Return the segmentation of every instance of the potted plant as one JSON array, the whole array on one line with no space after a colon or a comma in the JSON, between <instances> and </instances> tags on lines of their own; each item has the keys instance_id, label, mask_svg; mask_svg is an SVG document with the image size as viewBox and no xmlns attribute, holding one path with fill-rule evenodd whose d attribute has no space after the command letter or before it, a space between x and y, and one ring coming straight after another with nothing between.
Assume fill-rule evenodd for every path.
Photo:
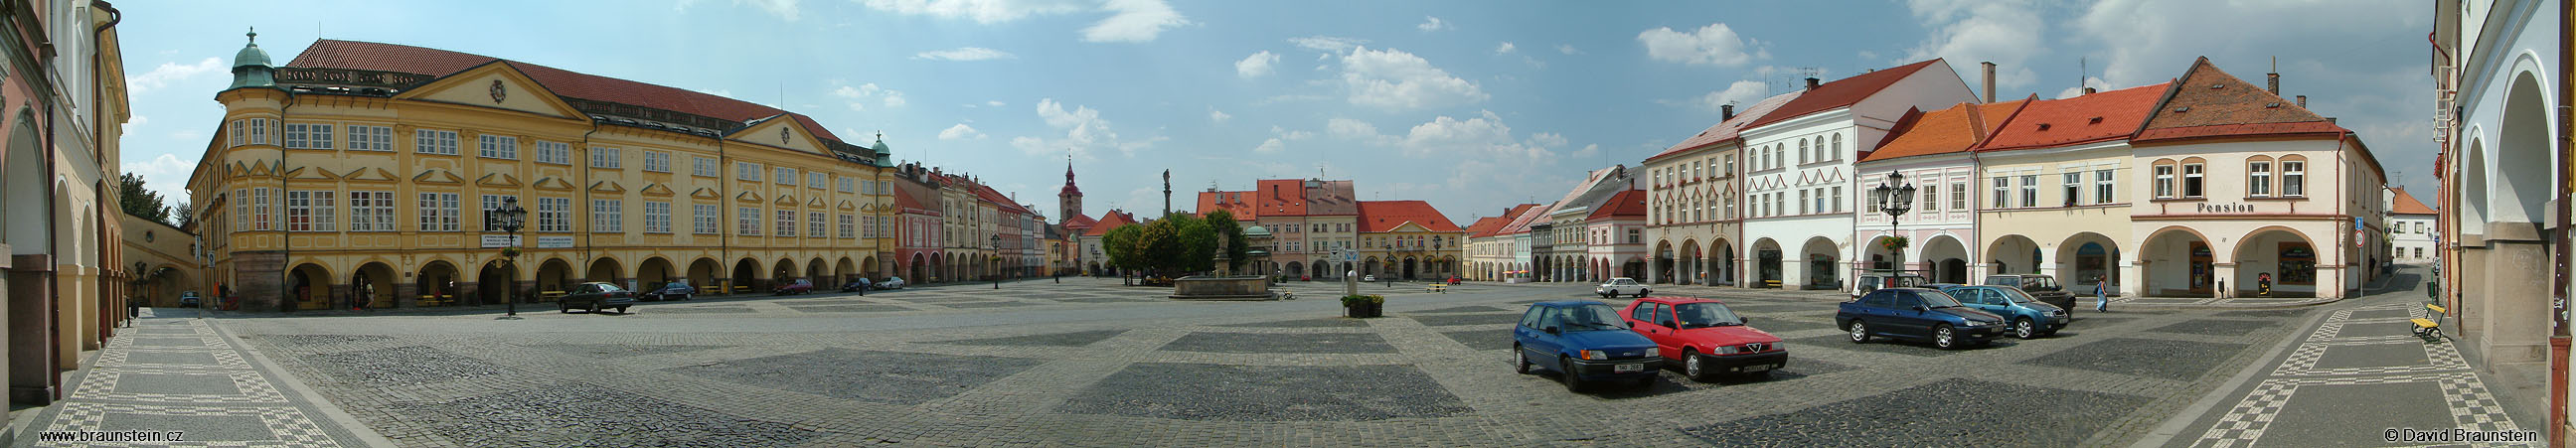
<instances>
[{"instance_id":1,"label":"potted plant","mask_svg":"<svg viewBox=\"0 0 2576 448\"><path fill-rule=\"evenodd\" d=\"M1349 295L1342 298L1347 317L1358 318L1370 318L1382 316L1382 308L1385 297L1378 295Z\"/></svg>"}]
</instances>

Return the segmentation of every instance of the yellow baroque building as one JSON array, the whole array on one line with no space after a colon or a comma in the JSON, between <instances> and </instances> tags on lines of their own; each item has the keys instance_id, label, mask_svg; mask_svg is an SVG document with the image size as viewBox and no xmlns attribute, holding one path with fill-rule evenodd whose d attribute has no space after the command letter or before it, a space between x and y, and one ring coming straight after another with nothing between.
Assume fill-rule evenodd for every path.
<instances>
[{"instance_id":1,"label":"yellow baroque building","mask_svg":"<svg viewBox=\"0 0 2576 448\"><path fill-rule=\"evenodd\" d=\"M872 148L847 143L807 116L715 95L458 52L393 44L320 39L285 66L274 66L254 41L235 56L233 85L215 96L227 111L188 185L207 259L206 289L224 297L223 305L252 310L500 304L505 296L544 302L570 284L594 280L643 289L682 279L708 293L715 290L762 291L782 281L805 279L825 288L859 276L882 278L892 270L893 229L888 150L880 134ZM515 234L486 224L486 211L513 201L526 211L524 227ZM515 258L503 257L506 246L523 250Z\"/></svg>"}]
</instances>

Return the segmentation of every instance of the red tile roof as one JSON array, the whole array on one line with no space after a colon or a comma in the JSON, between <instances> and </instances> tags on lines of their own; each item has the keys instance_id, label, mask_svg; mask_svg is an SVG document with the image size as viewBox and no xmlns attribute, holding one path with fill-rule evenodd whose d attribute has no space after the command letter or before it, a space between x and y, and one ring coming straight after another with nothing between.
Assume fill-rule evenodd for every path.
<instances>
[{"instance_id":1,"label":"red tile roof","mask_svg":"<svg viewBox=\"0 0 2576 448\"><path fill-rule=\"evenodd\" d=\"M939 216L942 212L937 208L927 206L921 199L914 196L909 189L901 188L896 188L897 203L900 209L910 211L915 211L919 214L934 216Z\"/></svg>"},{"instance_id":2,"label":"red tile roof","mask_svg":"<svg viewBox=\"0 0 2576 448\"><path fill-rule=\"evenodd\" d=\"M2014 116L1976 151L2000 151L2073 145L2130 138L2156 108L2156 104L2173 85L2168 82L2084 95L2071 98L2035 101Z\"/></svg>"},{"instance_id":3,"label":"red tile roof","mask_svg":"<svg viewBox=\"0 0 2576 448\"><path fill-rule=\"evenodd\" d=\"M1218 210L1225 210L1232 214L1237 221L1254 221L1259 215L1258 210L1254 208L1248 198L1251 194L1247 192L1229 191L1216 191L1212 192L1199 192L1198 197L1198 205L1195 210L1201 217Z\"/></svg>"},{"instance_id":4,"label":"red tile roof","mask_svg":"<svg viewBox=\"0 0 2576 448\"><path fill-rule=\"evenodd\" d=\"M1556 202L1527 208L1522 210L1513 217L1513 222L1497 232L1501 234L1509 234L1526 233L1530 231L1529 227L1539 222L1545 216L1555 208Z\"/></svg>"},{"instance_id":5,"label":"red tile roof","mask_svg":"<svg viewBox=\"0 0 2576 448\"><path fill-rule=\"evenodd\" d=\"M404 45L327 39L320 39L306 49L285 66L292 67L348 69L407 73L443 77L494 61L504 61L527 75L558 96L662 109L739 122L744 122L786 114L798 121L808 132L826 140L841 141L835 135L808 117L757 104L689 90L568 71L541 65L452 51Z\"/></svg>"},{"instance_id":6,"label":"red tile roof","mask_svg":"<svg viewBox=\"0 0 2576 448\"><path fill-rule=\"evenodd\" d=\"M1645 190L1631 189L1618 192L1602 204L1595 207L1587 217L1588 220L1631 218L1643 218L1647 213Z\"/></svg>"},{"instance_id":7,"label":"red tile roof","mask_svg":"<svg viewBox=\"0 0 2576 448\"><path fill-rule=\"evenodd\" d=\"M1942 62L1940 58L1929 60L1862 74L1822 84L1748 125L1748 129L1816 113L1847 107L1857 103L1916 72Z\"/></svg>"},{"instance_id":8,"label":"red tile roof","mask_svg":"<svg viewBox=\"0 0 2576 448\"><path fill-rule=\"evenodd\" d=\"M2391 189L2394 194L2394 205L2390 213L2397 214L2422 215L2433 215L2439 212L2415 198L2401 187Z\"/></svg>"},{"instance_id":9,"label":"red tile roof","mask_svg":"<svg viewBox=\"0 0 2576 448\"><path fill-rule=\"evenodd\" d=\"M1256 190L1250 193L1251 201L1259 215L1302 216L1306 214L1305 188L1302 180L1292 179L1258 180Z\"/></svg>"},{"instance_id":10,"label":"red tile roof","mask_svg":"<svg viewBox=\"0 0 2576 448\"><path fill-rule=\"evenodd\" d=\"M1508 227L1520 216L1530 209L1538 207L1538 204L1520 204L1507 209L1502 214L1498 216L1481 219L1467 228L1471 238L1485 237L1503 234L1503 230ZM1491 225L1486 227L1487 221L1491 221Z\"/></svg>"},{"instance_id":11,"label":"red tile roof","mask_svg":"<svg viewBox=\"0 0 2576 448\"><path fill-rule=\"evenodd\" d=\"M1733 118L1725 120L1706 129L1693 137L1688 138L1645 160L1650 163L1657 159L1710 145L1738 139L1741 131L1753 122L1800 96L1805 91L1799 90L1766 98L1745 108Z\"/></svg>"},{"instance_id":12,"label":"red tile roof","mask_svg":"<svg viewBox=\"0 0 2576 448\"><path fill-rule=\"evenodd\" d=\"M979 197L982 201L994 204L996 208L1005 213L1028 214L1027 210L1017 204L1009 197L985 185L969 183L969 188L972 193Z\"/></svg>"},{"instance_id":13,"label":"red tile roof","mask_svg":"<svg viewBox=\"0 0 2576 448\"><path fill-rule=\"evenodd\" d=\"M2143 142L2238 136L2297 135L2340 136L2351 132L2278 96L2218 69L2205 57L2200 57L2181 77L2178 85L2170 89L2132 141Z\"/></svg>"},{"instance_id":14,"label":"red tile roof","mask_svg":"<svg viewBox=\"0 0 2576 448\"><path fill-rule=\"evenodd\" d=\"M1137 223L1133 216L1125 212L1112 210L1105 213L1084 235L1089 236L1103 236L1109 231L1118 227Z\"/></svg>"},{"instance_id":15,"label":"red tile roof","mask_svg":"<svg viewBox=\"0 0 2576 448\"><path fill-rule=\"evenodd\" d=\"M1390 231L1406 223L1414 223L1435 232L1464 232L1435 208L1423 201L1415 200L1400 200L1398 201L1360 201L1358 205L1360 232L1385 232Z\"/></svg>"},{"instance_id":16,"label":"red tile roof","mask_svg":"<svg viewBox=\"0 0 2576 448\"><path fill-rule=\"evenodd\" d=\"M1085 216L1075 215L1065 221L1062 226L1069 230L1073 230L1088 229L1096 224L1098 220ZM1077 231L1072 233L1080 234L1081 232Z\"/></svg>"},{"instance_id":17,"label":"red tile roof","mask_svg":"<svg viewBox=\"0 0 2576 448\"><path fill-rule=\"evenodd\" d=\"M1910 111L1894 126L1889 135L1880 145L1864 154L1858 161L1866 162L1916 156L1967 152L1992 135L2005 119L2031 102L2027 99L1990 104L1961 103L1949 108L1930 112Z\"/></svg>"}]
</instances>

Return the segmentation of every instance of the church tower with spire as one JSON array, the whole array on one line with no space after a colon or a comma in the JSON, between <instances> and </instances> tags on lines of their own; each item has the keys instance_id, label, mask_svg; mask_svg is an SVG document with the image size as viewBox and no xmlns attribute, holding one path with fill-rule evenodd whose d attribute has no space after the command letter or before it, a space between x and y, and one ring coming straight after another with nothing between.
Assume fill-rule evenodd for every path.
<instances>
[{"instance_id":1,"label":"church tower with spire","mask_svg":"<svg viewBox=\"0 0 2576 448\"><path fill-rule=\"evenodd\" d=\"M1065 184L1059 192L1060 206L1059 224L1069 222L1077 217L1082 216L1082 202L1083 196L1075 183L1075 174L1073 170L1071 157L1068 155L1068 166L1065 175Z\"/></svg>"}]
</instances>

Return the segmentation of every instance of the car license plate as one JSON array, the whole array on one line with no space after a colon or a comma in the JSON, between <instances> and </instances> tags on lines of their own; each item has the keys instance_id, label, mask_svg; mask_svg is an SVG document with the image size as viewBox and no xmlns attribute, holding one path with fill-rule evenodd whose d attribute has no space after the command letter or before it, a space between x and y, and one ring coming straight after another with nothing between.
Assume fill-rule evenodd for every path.
<instances>
[{"instance_id":1,"label":"car license plate","mask_svg":"<svg viewBox=\"0 0 2576 448\"><path fill-rule=\"evenodd\" d=\"M1767 365L1754 365L1750 366L1746 366L1740 370L1744 372L1759 372L1771 370L1773 366Z\"/></svg>"},{"instance_id":2,"label":"car license plate","mask_svg":"<svg viewBox=\"0 0 2576 448\"><path fill-rule=\"evenodd\" d=\"M1642 371L1643 364L1619 364L1614 366L1614 373L1629 373Z\"/></svg>"}]
</instances>

